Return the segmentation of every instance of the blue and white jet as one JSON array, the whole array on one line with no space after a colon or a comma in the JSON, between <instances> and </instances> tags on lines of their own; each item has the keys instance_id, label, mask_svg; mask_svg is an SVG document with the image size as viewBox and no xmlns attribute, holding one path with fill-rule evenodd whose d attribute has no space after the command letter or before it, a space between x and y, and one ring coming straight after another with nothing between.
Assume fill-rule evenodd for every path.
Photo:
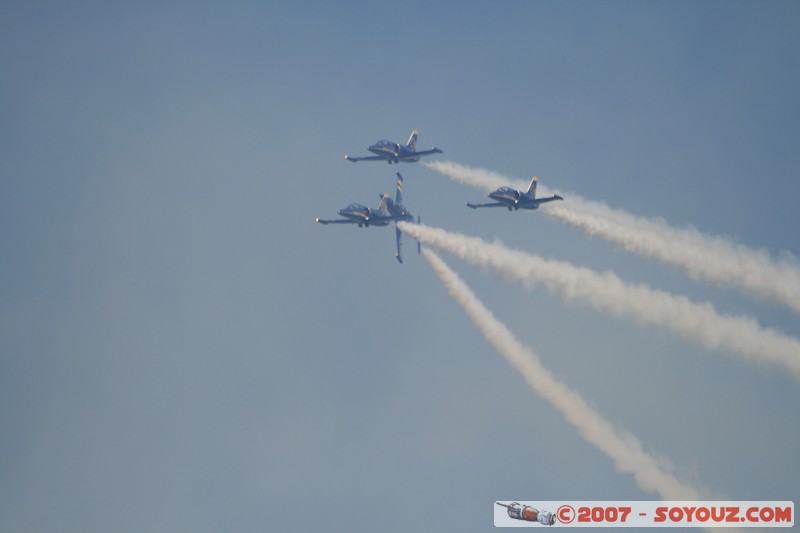
<instances>
[{"instance_id":1,"label":"blue and white jet","mask_svg":"<svg viewBox=\"0 0 800 533\"><path fill-rule=\"evenodd\" d=\"M550 197L536 198L536 190L538 181L538 177L533 177L529 186L527 192L519 191L509 187L501 187L487 195L496 202L480 204L466 203L467 206L474 209L482 207L507 207L509 211L523 209L537 209L540 204L551 202L557 200L563 200L563 197L556 195Z\"/></svg>"},{"instance_id":2,"label":"blue and white jet","mask_svg":"<svg viewBox=\"0 0 800 533\"><path fill-rule=\"evenodd\" d=\"M357 203L352 203L337 212L345 219L325 220L317 216L316 221L322 225L335 224L358 224L358 227L385 226L395 222L396 242L397 251L395 257L402 264L402 253L401 232L396 226L397 221L404 221L413 222L413 216L402 204L403 177L397 171L397 190L394 202L387 193L380 195L381 202L375 210Z\"/></svg>"},{"instance_id":3,"label":"blue and white jet","mask_svg":"<svg viewBox=\"0 0 800 533\"><path fill-rule=\"evenodd\" d=\"M346 154L345 159L352 162L365 161L377 161L384 160L388 163L411 162L417 162L423 156L439 153L443 153L442 150L435 147L430 150L417 151L416 146L419 134L418 130L414 130L411 134L407 143L404 145L387 140L381 140L374 144L368 147L368 151L372 152L375 156L356 157L352 157Z\"/></svg>"}]
</instances>

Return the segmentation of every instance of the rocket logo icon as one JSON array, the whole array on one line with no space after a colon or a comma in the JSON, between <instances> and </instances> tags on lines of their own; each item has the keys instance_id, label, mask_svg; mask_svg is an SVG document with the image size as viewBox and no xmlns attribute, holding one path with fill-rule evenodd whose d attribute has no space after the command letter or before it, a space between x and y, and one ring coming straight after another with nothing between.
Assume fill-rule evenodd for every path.
<instances>
[{"instance_id":1,"label":"rocket logo icon","mask_svg":"<svg viewBox=\"0 0 800 533\"><path fill-rule=\"evenodd\" d=\"M556 518L554 514L548 511L541 511L533 507L514 502L510 504L507 504L496 502L496 504L506 508L509 516L514 519L531 522L538 522L543 525L551 526L555 524Z\"/></svg>"}]
</instances>

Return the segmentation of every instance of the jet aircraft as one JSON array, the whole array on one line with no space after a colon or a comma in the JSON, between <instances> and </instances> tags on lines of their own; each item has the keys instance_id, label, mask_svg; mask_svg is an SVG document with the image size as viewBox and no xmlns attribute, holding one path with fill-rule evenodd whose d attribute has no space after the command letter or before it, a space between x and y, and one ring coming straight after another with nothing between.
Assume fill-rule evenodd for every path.
<instances>
[{"instance_id":1,"label":"jet aircraft","mask_svg":"<svg viewBox=\"0 0 800 533\"><path fill-rule=\"evenodd\" d=\"M345 159L352 162L365 161L377 161L384 160L388 163L411 162L418 162L421 156L429 155L443 152L439 149L435 147L430 150L417 151L416 146L419 132L415 129L411 134L407 143L404 145L387 140L381 140L374 144L368 147L368 151L372 152L375 156L353 157L346 155Z\"/></svg>"},{"instance_id":2,"label":"jet aircraft","mask_svg":"<svg viewBox=\"0 0 800 533\"><path fill-rule=\"evenodd\" d=\"M397 221L413 221L413 216L402 204L403 177L397 171L397 186L396 197L394 202L387 193L380 195L381 202L375 210L357 203L352 203L337 212L345 219L325 220L317 216L316 221L321 224L358 224L358 227L385 226L395 222L396 242L397 251L395 257L402 264L402 253L401 232L396 226Z\"/></svg>"},{"instance_id":3,"label":"jet aircraft","mask_svg":"<svg viewBox=\"0 0 800 533\"><path fill-rule=\"evenodd\" d=\"M467 206L474 209L481 207L507 207L509 211L523 209L537 209L540 204L558 200L563 200L563 197L556 195L550 197L540 198L536 198L536 190L538 181L538 177L533 177L529 186L527 192L519 191L509 187L501 187L487 195L496 201L495 202L480 204L466 203Z\"/></svg>"}]
</instances>

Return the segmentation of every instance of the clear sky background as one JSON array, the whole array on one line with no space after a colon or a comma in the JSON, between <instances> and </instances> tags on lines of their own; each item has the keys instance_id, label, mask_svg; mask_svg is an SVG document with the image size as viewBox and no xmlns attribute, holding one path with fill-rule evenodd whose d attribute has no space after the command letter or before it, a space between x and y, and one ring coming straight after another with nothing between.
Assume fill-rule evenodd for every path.
<instances>
[{"instance_id":1,"label":"clear sky background","mask_svg":"<svg viewBox=\"0 0 800 533\"><path fill-rule=\"evenodd\" d=\"M210 3L4 2L0 7L0 531L483 531L491 529L494 500L653 500L532 392L479 335L407 239L405 265L395 263L393 229L315 225L352 201L377 206L379 193L393 192L395 165L344 162L382 137L404 142L413 128L420 131L419 148L442 147L438 159L487 168L521 180L537 174L543 184L645 215L719 235L774 254L800 254L800 3L779 1L573 2L256 2ZM761 367L697 347L658 327L643 327L565 303L543 290L530 291L445 257L493 312L541 356L543 362L609 419L673 462L679 476L724 499L797 500L800 494L799 384L781 369ZM712 303L722 312L754 316L763 324L800 337L800 316L729 290L716 288L566 227L539 212L473 211L463 206L484 196L417 164L403 165L406 206L430 225L476 235Z\"/></svg>"}]
</instances>

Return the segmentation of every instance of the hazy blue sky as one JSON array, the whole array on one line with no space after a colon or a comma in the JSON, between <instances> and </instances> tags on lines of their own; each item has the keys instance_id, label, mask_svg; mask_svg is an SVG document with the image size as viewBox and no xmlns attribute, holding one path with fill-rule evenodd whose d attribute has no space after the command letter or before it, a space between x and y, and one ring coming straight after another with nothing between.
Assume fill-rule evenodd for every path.
<instances>
[{"instance_id":1,"label":"hazy blue sky","mask_svg":"<svg viewBox=\"0 0 800 533\"><path fill-rule=\"evenodd\" d=\"M313 222L354 201L372 205L393 188L395 166L343 161L382 137L402 141L419 128L421 148L440 147L446 152L436 158L489 169L600 200L640 215L657 216L777 254L800 254L800 3L779 1L509 2L259 2L211 3L4 2L0 7L0 531L483 531L491 528L494 500L652 500L539 399L477 333L409 241L405 265L395 263L392 228L323 227ZM800 389L790 375L703 350L662 329L631 324L562 302L543 290L530 291L445 257L493 312L540 355L544 363L616 425L637 435L649 450L671 458L680 476L726 499L797 500L800 495ZM403 165L406 205L429 224L490 239L676 292L800 337L800 317L772 305L701 283L561 225L541 213L466 209L483 196L419 165Z\"/></svg>"}]
</instances>

